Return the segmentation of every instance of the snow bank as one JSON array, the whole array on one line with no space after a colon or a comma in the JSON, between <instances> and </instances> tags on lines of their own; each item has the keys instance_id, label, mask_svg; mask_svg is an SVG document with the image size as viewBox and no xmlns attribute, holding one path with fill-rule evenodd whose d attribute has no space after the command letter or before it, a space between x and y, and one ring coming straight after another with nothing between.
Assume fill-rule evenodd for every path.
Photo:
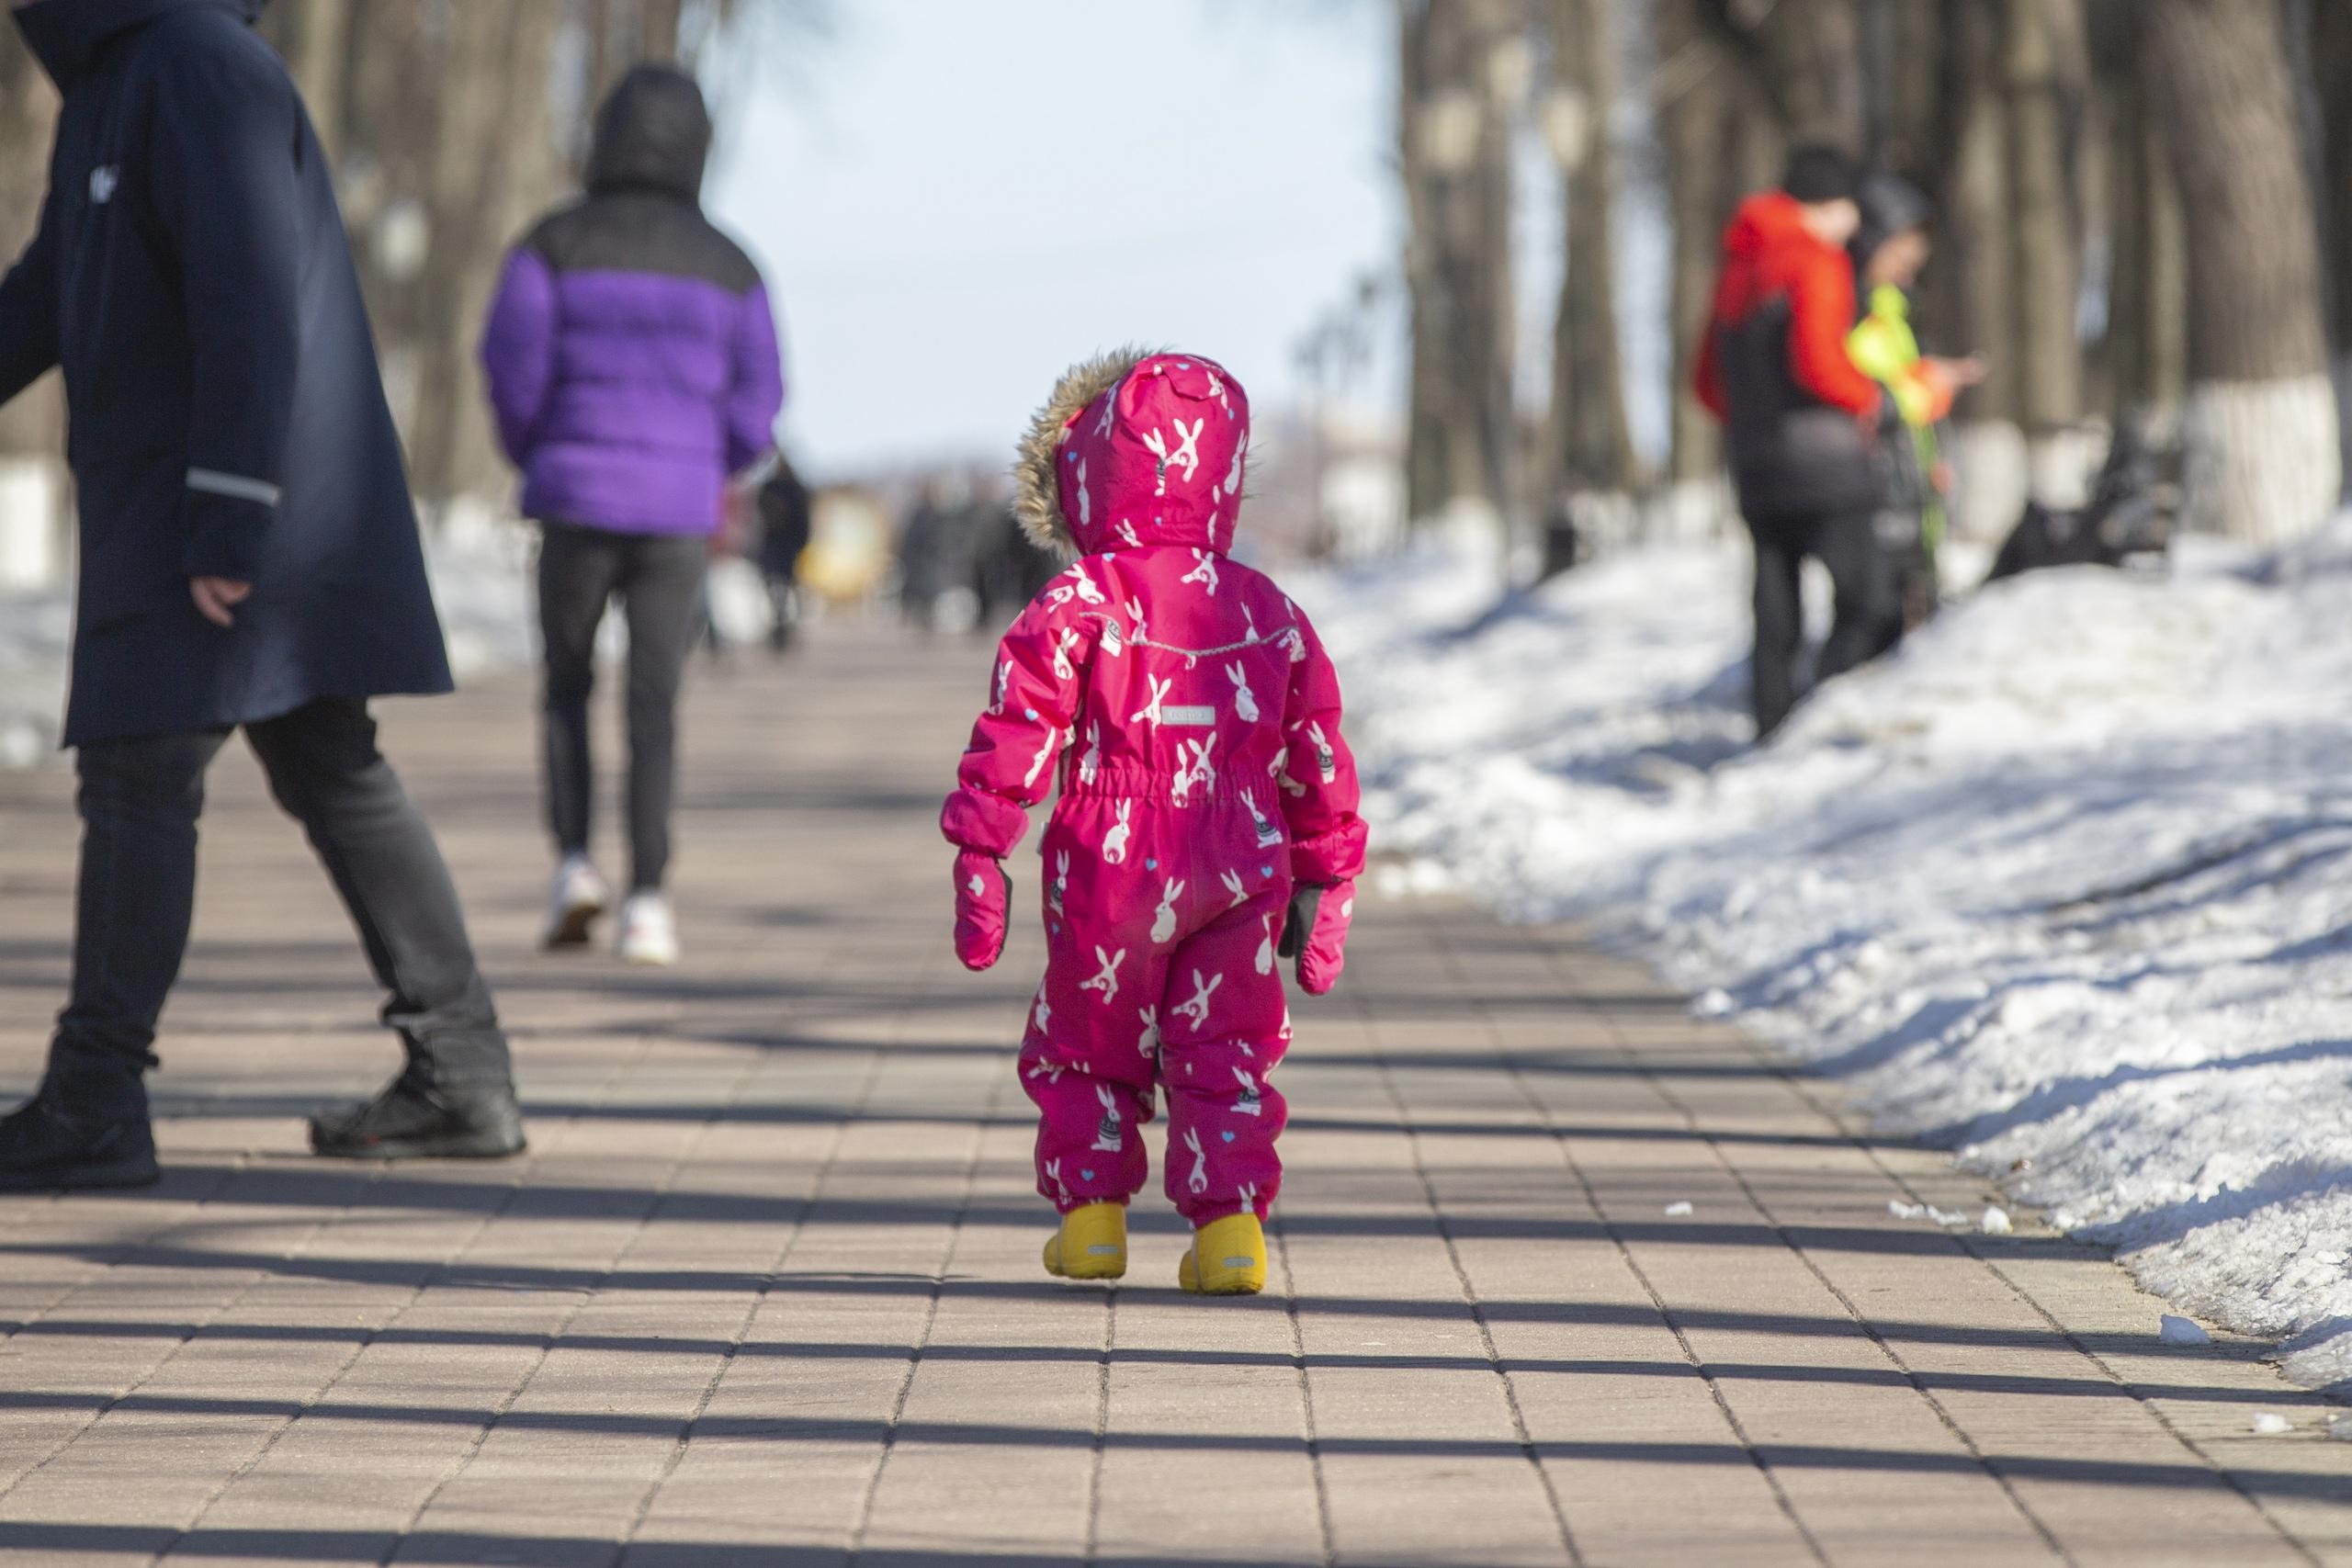
<instances>
[{"instance_id":1,"label":"snow bank","mask_svg":"<svg viewBox=\"0 0 2352 1568\"><path fill-rule=\"evenodd\" d=\"M2165 579L2075 570L1999 584L1948 613L1894 659L1822 692L1768 750L1746 746L1746 551L1725 544L1633 553L1491 606L1495 563L1458 546L1308 584L1303 594L1348 674L1351 735L1373 787L1377 841L1530 919L1590 915L1621 927L1673 981L1856 1086L1883 1125L1938 1142L2074 1231L2113 1244L2147 1287L2245 1332L2289 1338L2289 1371L2312 1384L2352 1379L2352 518L2282 558L2259 559L2194 543Z\"/></svg>"},{"instance_id":2,"label":"snow bank","mask_svg":"<svg viewBox=\"0 0 2352 1568\"><path fill-rule=\"evenodd\" d=\"M534 621L525 571L530 536L520 525L453 528L429 546L428 560L453 669L461 682L472 676L528 662L535 657ZM72 622L71 592L61 589L29 593L0 593L0 769L29 768L55 758L65 698Z\"/></svg>"}]
</instances>

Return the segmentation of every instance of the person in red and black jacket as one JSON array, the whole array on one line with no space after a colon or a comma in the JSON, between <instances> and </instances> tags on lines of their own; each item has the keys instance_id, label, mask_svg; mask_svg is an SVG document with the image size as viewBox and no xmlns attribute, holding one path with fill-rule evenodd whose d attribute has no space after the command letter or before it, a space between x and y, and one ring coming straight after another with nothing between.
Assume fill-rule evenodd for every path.
<instances>
[{"instance_id":1,"label":"person in red and black jacket","mask_svg":"<svg viewBox=\"0 0 2352 1568\"><path fill-rule=\"evenodd\" d=\"M1886 651L1902 633L1901 593L1893 562L1875 539L1873 521L1880 486L1871 450L1883 389L1849 360L1845 342L1857 318L1855 279L1845 246L1860 220L1855 197L1860 172L1849 158L1830 147L1808 146L1794 151L1781 187L1743 202L1724 233L1722 270L1699 355L1695 389L1702 401L1726 425L1728 456L1740 507L1756 547L1754 700L1759 739L1775 731L1796 702L1796 665L1804 637L1798 573L1806 556L1821 559L1837 591L1835 624L1816 666L1824 681Z\"/></svg>"}]
</instances>

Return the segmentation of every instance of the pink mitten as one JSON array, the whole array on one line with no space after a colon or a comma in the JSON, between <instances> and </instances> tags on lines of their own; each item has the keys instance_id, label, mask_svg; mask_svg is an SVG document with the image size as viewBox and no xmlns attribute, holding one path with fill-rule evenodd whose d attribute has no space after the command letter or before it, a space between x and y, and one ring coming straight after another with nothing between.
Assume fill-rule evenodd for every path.
<instances>
[{"instance_id":1,"label":"pink mitten","mask_svg":"<svg viewBox=\"0 0 2352 1568\"><path fill-rule=\"evenodd\" d=\"M1310 995L1326 995L1334 988L1344 967L1346 941L1354 907L1354 885L1351 879L1332 884L1303 886L1295 890L1278 952L1284 957L1296 956L1296 974L1301 987Z\"/></svg>"},{"instance_id":2,"label":"pink mitten","mask_svg":"<svg viewBox=\"0 0 2352 1568\"><path fill-rule=\"evenodd\" d=\"M975 972L991 967L1001 954L1007 932L1010 895L1009 882L1001 861L974 850L960 851L954 866L956 902L955 944L960 962Z\"/></svg>"}]
</instances>

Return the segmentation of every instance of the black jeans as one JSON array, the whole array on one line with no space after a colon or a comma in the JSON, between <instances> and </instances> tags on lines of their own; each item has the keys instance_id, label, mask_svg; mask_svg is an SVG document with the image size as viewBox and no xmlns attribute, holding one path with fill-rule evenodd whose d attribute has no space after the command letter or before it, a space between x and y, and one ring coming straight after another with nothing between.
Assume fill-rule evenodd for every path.
<instances>
[{"instance_id":1,"label":"black jeans","mask_svg":"<svg viewBox=\"0 0 2352 1568\"><path fill-rule=\"evenodd\" d=\"M670 859L669 824L675 775L675 705L684 668L700 632L708 541L699 536L635 535L546 523L537 577L545 664L543 694L546 801L549 825L560 853L586 853L590 843L594 790L589 718L597 631L611 598L622 597L628 632L628 728L629 756L628 797L633 890L660 888Z\"/></svg>"},{"instance_id":2,"label":"black jeans","mask_svg":"<svg viewBox=\"0 0 2352 1568\"><path fill-rule=\"evenodd\" d=\"M413 1067L448 1086L505 1085L512 1078L508 1045L474 957L456 890L431 831L376 746L376 727L363 702L329 698L245 728L277 801L300 822L355 922L375 976L390 994L381 1019L401 1035ZM87 744L79 750L77 807L84 823L71 997L51 1045L50 1088L69 1107L102 1114L144 1114L143 1084L159 1019L184 957L191 923L205 773L231 733L228 729Z\"/></svg>"},{"instance_id":3,"label":"black jeans","mask_svg":"<svg viewBox=\"0 0 2352 1568\"><path fill-rule=\"evenodd\" d=\"M1748 518L1756 556L1753 699L1759 739L1776 731L1797 702L1797 661L1804 640L1800 568L1807 556L1821 560L1832 578L1835 595L1834 624L1816 664L1816 682L1826 682L1885 652L1900 639L1903 628L1903 598L1895 562L1878 539L1871 513Z\"/></svg>"}]
</instances>

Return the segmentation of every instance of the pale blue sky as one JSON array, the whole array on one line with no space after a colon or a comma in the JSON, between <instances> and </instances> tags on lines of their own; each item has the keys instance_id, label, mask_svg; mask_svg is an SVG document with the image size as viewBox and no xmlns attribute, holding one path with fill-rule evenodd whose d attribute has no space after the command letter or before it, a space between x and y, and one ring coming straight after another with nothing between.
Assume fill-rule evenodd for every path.
<instances>
[{"instance_id":1,"label":"pale blue sky","mask_svg":"<svg viewBox=\"0 0 2352 1568\"><path fill-rule=\"evenodd\" d=\"M1368 269L1393 270L1397 223L1391 157L1391 7L1361 0L844 0L824 39L768 39L760 59L718 62L735 115L707 193L713 212L755 252L782 305L792 387L787 443L814 473L830 478L903 457L1002 457L1062 367L1097 348L1131 339L1174 344L1223 359L1266 408L1297 397L1295 344Z\"/></svg>"}]
</instances>

